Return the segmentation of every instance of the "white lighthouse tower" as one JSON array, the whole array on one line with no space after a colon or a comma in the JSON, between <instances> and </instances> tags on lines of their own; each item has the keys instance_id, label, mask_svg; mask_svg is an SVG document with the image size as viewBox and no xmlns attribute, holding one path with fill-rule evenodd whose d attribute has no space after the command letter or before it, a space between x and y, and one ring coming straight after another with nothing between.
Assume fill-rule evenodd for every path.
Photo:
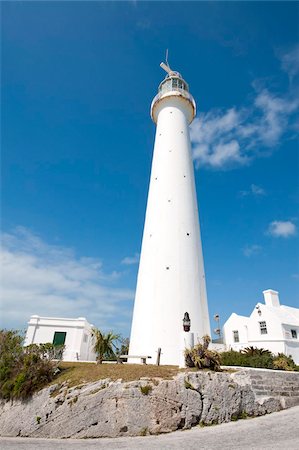
<instances>
[{"instance_id":1,"label":"white lighthouse tower","mask_svg":"<svg viewBox=\"0 0 299 450\"><path fill-rule=\"evenodd\" d=\"M167 76L161 83L151 106L151 117L157 125L147 206L131 332L129 355L150 355L155 363L159 347L161 351L161 364L179 365L182 358L183 316L188 311L191 322L191 331L196 341L206 334L210 335L210 330L204 269L194 174L189 133L189 125L197 112L195 102L189 91L189 87L178 72L172 71L168 65L161 63L161 67L167 72ZM128 362L137 362L134 358Z\"/></svg>"}]
</instances>

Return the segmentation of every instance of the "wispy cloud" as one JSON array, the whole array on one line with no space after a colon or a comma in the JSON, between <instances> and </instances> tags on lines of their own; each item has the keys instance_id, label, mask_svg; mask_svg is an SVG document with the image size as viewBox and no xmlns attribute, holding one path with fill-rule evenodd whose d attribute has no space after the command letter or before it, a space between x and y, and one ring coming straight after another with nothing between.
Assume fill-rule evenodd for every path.
<instances>
[{"instance_id":1,"label":"wispy cloud","mask_svg":"<svg viewBox=\"0 0 299 450\"><path fill-rule=\"evenodd\" d=\"M261 187L254 184L251 184L251 190L254 195L258 196L262 196L266 195L266 194L265 190Z\"/></svg>"},{"instance_id":2,"label":"wispy cloud","mask_svg":"<svg viewBox=\"0 0 299 450\"><path fill-rule=\"evenodd\" d=\"M287 72L291 80L299 73L299 44L296 45L296 46L292 48L289 52L286 52L280 56L281 61L282 65L282 69Z\"/></svg>"},{"instance_id":3,"label":"wispy cloud","mask_svg":"<svg viewBox=\"0 0 299 450\"><path fill-rule=\"evenodd\" d=\"M139 253L135 253L135 255L133 256L128 256L124 258L121 262L121 264L127 265L131 265L138 264L140 257Z\"/></svg>"},{"instance_id":4,"label":"wispy cloud","mask_svg":"<svg viewBox=\"0 0 299 450\"><path fill-rule=\"evenodd\" d=\"M116 286L116 282L119 278L118 274L114 272L108 274L104 272L102 263L99 259L86 257L77 257L71 249L48 244L25 228L19 227L13 231L3 235L1 254L2 284L1 295L2 316L3 326L20 326L24 328L30 315L35 314L48 316L69 317L85 316L88 320L96 325L105 329L113 329L117 321L129 320L134 293L129 289Z\"/></svg>"},{"instance_id":5,"label":"wispy cloud","mask_svg":"<svg viewBox=\"0 0 299 450\"><path fill-rule=\"evenodd\" d=\"M261 252L262 248L261 246L254 244L253 245L249 245L245 246L242 250L244 255L248 258L252 257L253 256L257 255Z\"/></svg>"},{"instance_id":6,"label":"wispy cloud","mask_svg":"<svg viewBox=\"0 0 299 450\"><path fill-rule=\"evenodd\" d=\"M253 184L251 184L249 190L244 190L239 192L239 196L241 197L250 196L248 195L259 196L264 196L266 195L266 191L261 187L257 185Z\"/></svg>"},{"instance_id":7,"label":"wispy cloud","mask_svg":"<svg viewBox=\"0 0 299 450\"><path fill-rule=\"evenodd\" d=\"M253 85L254 91L253 99L250 104L238 108L234 107L225 110L221 109L214 109L206 113L202 113L191 123L191 138L193 145L193 155L196 166L202 165L216 169L224 169L248 164L255 158L271 154L274 148L280 144L281 138L295 127L295 123L299 110L299 98L291 90L285 94L272 93L269 89L261 88L256 81ZM299 65L296 61L297 49L283 56L284 67L288 67L293 75L299 69Z\"/></svg>"},{"instance_id":8,"label":"wispy cloud","mask_svg":"<svg viewBox=\"0 0 299 450\"><path fill-rule=\"evenodd\" d=\"M268 234L269 234L274 237L280 237L287 238L296 235L297 231L296 226L293 222L289 221L272 221L269 226L268 229Z\"/></svg>"}]
</instances>

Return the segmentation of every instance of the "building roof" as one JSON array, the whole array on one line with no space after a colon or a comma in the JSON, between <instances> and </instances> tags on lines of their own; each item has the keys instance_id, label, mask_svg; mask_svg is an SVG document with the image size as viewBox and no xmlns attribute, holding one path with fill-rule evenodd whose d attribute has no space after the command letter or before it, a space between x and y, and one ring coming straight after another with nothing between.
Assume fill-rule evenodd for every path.
<instances>
[{"instance_id":1,"label":"building roof","mask_svg":"<svg viewBox=\"0 0 299 450\"><path fill-rule=\"evenodd\" d=\"M281 323L294 326L298 326L299 328L299 309L297 308L290 307L285 305L276 306L272 306L266 305L259 303L262 307L267 309L273 314L274 314Z\"/></svg>"},{"instance_id":2,"label":"building roof","mask_svg":"<svg viewBox=\"0 0 299 450\"><path fill-rule=\"evenodd\" d=\"M284 310L284 314L285 314L291 318L289 319L294 321L292 322L298 326L299 326L299 308L289 307L290 306L281 305L281 309Z\"/></svg>"},{"instance_id":3,"label":"building roof","mask_svg":"<svg viewBox=\"0 0 299 450\"><path fill-rule=\"evenodd\" d=\"M236 317L239 319L240 319L244 322L248 322L249 321L249 317L248 316L244 316L234 313L232 313L227 320L224 325L225 325L232 319Z\"/></svg>"}]
</instances>

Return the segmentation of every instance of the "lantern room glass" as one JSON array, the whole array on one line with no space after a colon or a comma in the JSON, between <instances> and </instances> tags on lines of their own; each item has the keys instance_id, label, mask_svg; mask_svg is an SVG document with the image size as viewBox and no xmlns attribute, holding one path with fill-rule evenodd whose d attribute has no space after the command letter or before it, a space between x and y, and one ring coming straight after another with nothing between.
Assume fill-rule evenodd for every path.
<instances>
[{"instance_id":1,"label":"lantern room glass","mask_svg":"<svg viewBox=\"0 0 299 450\"><path fill-rule=\"evenodd\" d=\"M161 84L159 88L159 92L164 93L164 92L173 91L189 91L187 84L180 78L178 77L167 77Z\"/></svg>"}]
</instances>

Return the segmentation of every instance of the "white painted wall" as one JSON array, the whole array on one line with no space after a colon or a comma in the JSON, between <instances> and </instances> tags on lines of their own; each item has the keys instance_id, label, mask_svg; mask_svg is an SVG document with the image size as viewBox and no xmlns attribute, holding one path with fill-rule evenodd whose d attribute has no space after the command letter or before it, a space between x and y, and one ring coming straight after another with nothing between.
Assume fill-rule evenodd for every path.
<instances>
[{"instance_id":1,"label":"white painted wall","mask_svg":"<svg viewBox=\"0 0 299 450\"><path fill-rule=\"evenodd\" d=\"M96 361L96 354L94 353L91 335L91 331L92 325L88 323L85 318L72 319L68 318L62 318L42 317L34 315L29 319L24 345L47 343L53 343L54 336L55 332L66 332L65 349L63 356L63 361Z\"/></svg>"},{"instance_id":2,"label":"white painted wall","mask_svg":"<svg viewBox=\"0 0 299 450\"><path fill-rule=\"evenodd\" d=\"M223 339L228 350L231 349L238 351L248 346L248 327L249 319L248 317L240 316L234 313L233 313L226 322L223 327ZM239 338L239 342L234 342L234 337L233 332L238 330Z\"/></svg>"},{"instance_id":3,"label":"white painted wall","mask_svg":"<svg viewBox=\"0 0 299 450\"><path fill-rule=\"evenodd\" d=\"M298 366L299 364L299 347L298 343L293 340L292 341L288 340L290 341L285 342L285 349L284 353L288 355L291 355L294 361Z\"/></svg>"},{"instance_id":4,"label":"white painted wall","mask_svg":"<svg viewBox=\"0 0 299 450\"><path fill-rule=\"evenodd\" d=\"M280 353L291 355L297 365L299 362L299 309L295 308L290 308L279 303L278 291L268 290L264 292L265 304L257 303L249 318L233 313L223 326L224 342L227 349L232 349L237 351L249 346L267 349L275 354ZM239 330L240 343L233 342L233 330ZM260 323L262 321L266 322L267 334L261 334ZM297 331L297 338L292 338L291 333L292 329Z\"/></svg>"},{"instance_id":5,"label":"white painted wall","mask_svg":"<svg viewBox=\"0 0 299 450\"><path fill-rule=\"evenodd\" d=\"M182 327L182 321L185 311L189 313L191 321L191 332L201 336L210 332L205 278L194 176L189 133L189 122L193 120L195 104L193 98L188 94L189 100L178 92L171 92L153 102L152 115L157 122L156 134L144 230L132 324L129 355L150 355L155 362L158 346L162 349L161 364L179 364L181 359L180 342ZM133 359L128 362L137 362Z\"/></svg>"}]
</instances>

